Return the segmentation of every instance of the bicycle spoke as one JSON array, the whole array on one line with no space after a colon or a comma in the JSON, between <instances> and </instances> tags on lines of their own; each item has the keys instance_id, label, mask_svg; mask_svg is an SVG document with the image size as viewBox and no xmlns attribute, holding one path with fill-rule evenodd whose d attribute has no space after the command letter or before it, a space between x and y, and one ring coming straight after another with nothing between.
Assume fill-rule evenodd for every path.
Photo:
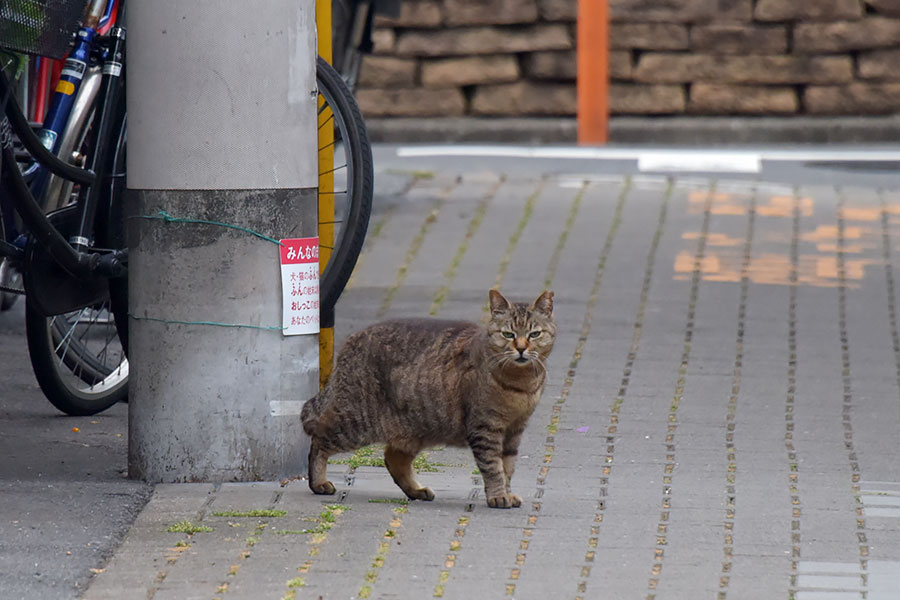
<instances>
[{"instance_id":1,"label":"bicycle spoke","mask_svg":"<svg viewBox=\"0 0 900 600\"><path fill-rule=\"evenodd\" d=\"M326 125L331 121L335 118L334 117L333 112L325 121L318 126L318 129L320 129Z\"/></svg>"},{"instance_id":2,"label":"bicycle spoke","mask_svg":"<svg viewBox=\"0 0 900 600\"><path fill-rule=\"evenodd\" d=\"M55 353L59 353L60 348L68 341L74 330L74 327L70 327L64 336L60 340L58 345L54 349ZM50 327L54 326L59 316L52 318L50 322Z\"/></svg>"},{"instance_id":3,"label":"bicycle spoke","mask_svg":"<svg viewBox=\"0 0 900 600\"><path fill-rule=\"evenodd\" d=\"M73 329L79 325L85 325L81 330L81 334L78 339L78 341L83 343L90 330L91 326L98 322L99 315L99 311L85 308L82 312L83 315L85 311L91 310L86 320L78 319L73 326Z\"/></svg>"},{"instance_id":4,"label":"bicycle spoke","mask_svg":"<svg viewBox=\"0 0 900 600\"><path fill-rule=\"evenodd\" d=\"M324 174L332 173L341 169L347 168L348 165L345 163L344 165L330 169L325 171L319 172L319 176L326 175Z\"/></svg>"},{"instance_id":5,"label":"bicycle spoke","mask_svg":"<svg viewBox=\"0 0 900 600\"><path fill-rule=\"evenodd\" d=\"M319 225L321 225L340 224L344 222L344 220L336 220L332 221L319 221Z\"/></svg>"},{"instance_id":6,"label":"bicycle spoke","mask_svg":"<svg viewBox=\"0 0 900 600\"><path fill-rule=\"evenodd\" d=\"M327 149L327 148L332 147L337 143L337 140L333 140L333 141L318 149L320 152Z\"/></svg>"},{"instance_id":7,"label":"bicycle spoke","mask_svg":"<svg viewBox=\"0 0 900 600\"><path fill-rule=\"evenodd\" d=\"M62 367L70 347L74 331L74 327L70 327L54 350L59 360L58 366ZM53 318L50 323L51 328L56 322L57 318ZM60 354L60 350L64 345L64 350Z\"/></svg>"}]
</instances>

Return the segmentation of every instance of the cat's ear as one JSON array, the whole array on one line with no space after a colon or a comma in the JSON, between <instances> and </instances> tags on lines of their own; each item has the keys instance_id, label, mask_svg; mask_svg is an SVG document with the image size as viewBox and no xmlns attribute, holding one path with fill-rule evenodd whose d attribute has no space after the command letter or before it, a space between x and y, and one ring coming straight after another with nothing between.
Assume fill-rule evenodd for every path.
<instances>
[{"instance_id":1,"label":"cat's ear","mask_svg":"<svg viewBox=\"0 0 900 600\"><path fill-rule=\"evenodd\" d=\"M498 291L494 289L489 290L490 308L492 316L508 313L512 308L512 306L506 298Z\"/></svg>"},{"instance_id":2,"label":"cat's ear","mask_svg":"<svg viewBox=\"0 0 900 600\"><path fill-rule=\"evenodd\" d=\"M535 300L531 307L531 310L543 313L547 316L552 316L553 306L553 299L554 295L553 291L546 290Z\"/></svg>"}]
</instances>

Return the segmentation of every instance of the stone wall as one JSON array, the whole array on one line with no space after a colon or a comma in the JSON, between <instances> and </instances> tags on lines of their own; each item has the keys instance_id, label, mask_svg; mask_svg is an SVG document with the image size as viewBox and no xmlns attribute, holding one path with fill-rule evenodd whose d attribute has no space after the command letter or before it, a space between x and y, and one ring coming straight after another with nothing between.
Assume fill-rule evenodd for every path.
<instances>
[{"instance_id":1,"label":"stone wall","mask_svg":"<svg viewBox=\"0 0 900 600\"><path fill-rule=\"evenodd\" d=\"M900 0L610 0L610 111L616 115L866 115L900 113ZM399 19L377 19L374 34L375 51L363 64L357 98L367 117L480 116L574 116L576 107L575 25L577 0L405 0Z\"/></svg>"}]
</instances>

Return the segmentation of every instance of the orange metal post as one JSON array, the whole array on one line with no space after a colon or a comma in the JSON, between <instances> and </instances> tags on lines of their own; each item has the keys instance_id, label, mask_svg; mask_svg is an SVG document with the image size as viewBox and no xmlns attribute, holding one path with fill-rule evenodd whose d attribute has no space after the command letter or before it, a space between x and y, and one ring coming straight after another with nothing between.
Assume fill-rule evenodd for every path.
<instances>
[{"instance_id":1,"label":"orange metal post","mask_svg":"<svg viewBox=\"0 0 900 600\"><path fill-rule=\"evenodd\" d=\"M608 60L609 51L608 32L609 17L608 10L608 0L578 0L577 35L577 98L578 142L582 144L605 144L608 140L608 127L609 109L608 105L609 87Z\"/></svg>"}]
</instances>

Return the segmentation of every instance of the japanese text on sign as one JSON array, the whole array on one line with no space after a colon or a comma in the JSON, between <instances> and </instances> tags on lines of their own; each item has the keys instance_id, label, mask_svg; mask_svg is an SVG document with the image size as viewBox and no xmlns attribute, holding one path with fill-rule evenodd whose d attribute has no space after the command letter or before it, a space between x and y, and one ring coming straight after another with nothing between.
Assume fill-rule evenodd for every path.
<instances>
[{"instance_id":1,"label":"japanese text on sign","mask_svg":"<svg viewBox=\"0 0 900 600\"><path fill-rule=\"evenodd\" d=\"M293 335L319 333L319 249L318 238L281 239L280 256L282 279L283 319L283 335Z\"/></svg>"}]
</instances>

